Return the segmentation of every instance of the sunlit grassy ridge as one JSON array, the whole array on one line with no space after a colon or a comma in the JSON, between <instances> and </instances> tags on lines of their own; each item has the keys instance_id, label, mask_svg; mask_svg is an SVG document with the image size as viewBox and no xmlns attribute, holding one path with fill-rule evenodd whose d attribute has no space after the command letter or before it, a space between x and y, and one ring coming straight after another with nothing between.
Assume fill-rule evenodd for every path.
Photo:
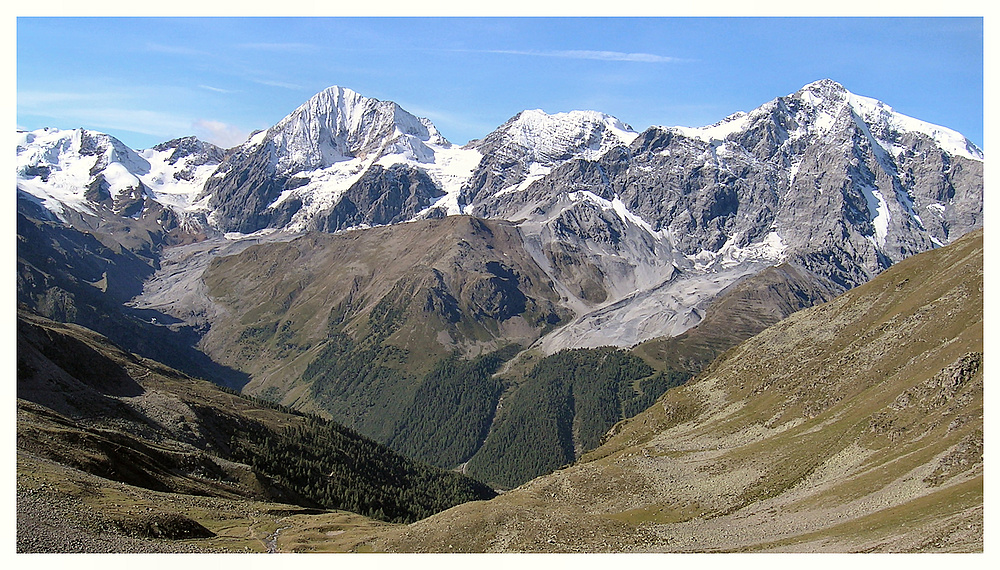
<instances>
[{"instance_id":1,"label":"sunlit grassy ridge","mask_svg":"<svg viewBox=\"0 0 1000 570\"><path fill-rule=\"evenodd\" d=\"M725 353L697 378L667 393L648 410L616 427L605 443L572 466L533 481L492 501L459 506L404 529L395 530L373 544L384 550L443 550L610 551L732 551L755 550L861 551L977 551L983 549L983 242L980 230L949 246L902 261L871 282L820 306L800 311Z\"/></svg>"}]
</instances>

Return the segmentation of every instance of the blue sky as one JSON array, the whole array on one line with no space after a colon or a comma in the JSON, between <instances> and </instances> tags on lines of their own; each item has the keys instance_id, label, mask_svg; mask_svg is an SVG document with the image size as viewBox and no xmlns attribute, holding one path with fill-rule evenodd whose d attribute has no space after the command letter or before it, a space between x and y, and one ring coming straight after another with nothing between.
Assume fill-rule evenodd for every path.
<instances>
[{"instance_id":1,"label":"blue sky","mask_svg":"<svg viewBox=\"0 0 1000 570\"><path fill-rule=\"evenodd\" d=\"M792 92L815 79L832 78L856 94L880 99L901 113L955 129L983 147L983 18L235 18L17 18L17 128L84 128L110 133L134 148L145 148L172 138L193 134L225 147L240 143L251 131L269 127L317 92L331 85L342 85L370 97L393 100L412 113L431 119L446 138L460 144L484 136L521 110L539 108L550 113L590 108L614 115L639 131L651 125L702 126Z\"/></svg>"}]
</instances>

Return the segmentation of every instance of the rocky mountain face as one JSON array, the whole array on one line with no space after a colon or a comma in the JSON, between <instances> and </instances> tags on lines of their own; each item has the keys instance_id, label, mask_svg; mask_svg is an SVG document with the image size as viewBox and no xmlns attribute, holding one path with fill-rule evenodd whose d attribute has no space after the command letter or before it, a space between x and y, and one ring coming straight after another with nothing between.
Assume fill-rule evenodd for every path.
<instances>
[{"instance_id":1,"label":"rocky mountain face","mask_svg":"<svg viewBox=\"0 0 1000 570\"><path fill-rule=\"evenodd\" d=\"M658 336L654 331L638 328L660 314L657 332L681 332L699 320L687 311L699 305L695 298L678 305L669 301L693 286L699 289L726 284L781 261L798 265L844 290L858 285L909 255L941 245L982 224L982 152L960 135L897 114L880 102L851 94L839 84L825 79L753 110L701 129L650 127L626 145L615 146L594 157L577 157L520 186L475 187L466 198L474 215L518 220L541 263L560 281L567 281L572 298L594 311L547 339L547 350L587 344L583 337L625 346ZM567 254L575 261L571 269L562 269ZM612 304L627 298L617 310ZM709 297L722 287L707 290Z\"/></svg>"},{"instance_id":2,"label":"rocky mountain face","mask_svg":"<svg viewBox=\"0 0 1000 570\"><path fill-rule=\"evenodd\" d=\"M694 381L666 393L655 405L609 432L603 445L571 466L535 480L490 501L459 506L404 528L395 528L370 539L374 550L401 552L624 552L735 552L758 551L811 552L974 552L983 550L983 234L980 229L946 247L905 259L870 281L825 304L797 312L726 353Z\"/></svg>"},{"instance_id":3,"label":"rocky mountain face","mask_svg":"<svg viewBox=\"0 0 1000 570\"><path fill-rule=\"evenodd\" d=\"M248 142L236 149L205 184L204 195L208 197L213 224L221 230L248 233L267 228L317 229L330 232L352 227L387 224L411 219L443 195L450 182L448 168L455 154L451 146L428 120L417 118L391 102L364 97L346 88L332 87L317 94L269 130L253 135ZM477 157L475 151L464 151Z\"/></svg>"}]
</instances>

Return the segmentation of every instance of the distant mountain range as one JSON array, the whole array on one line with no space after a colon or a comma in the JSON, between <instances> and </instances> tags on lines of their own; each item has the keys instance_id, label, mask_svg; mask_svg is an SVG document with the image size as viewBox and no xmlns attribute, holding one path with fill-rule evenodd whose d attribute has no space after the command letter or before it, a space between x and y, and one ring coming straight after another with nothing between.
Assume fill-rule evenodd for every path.
<instances>
[{"instance_id":1,"label":"distant mountain range","mask_svg":"<svg viewBox=\"0 0 1000 570\"><path fill-rule=\"evenodd\" d=\"M529 252L553 279L578 320L542 341L547 351L576 346L627 345L687 329L699 320L698 308L722 287L765 266L784 261L796 263L843 289L855 286L907 256L940 245L982 224L982 151L958 133L901 115L879 101L855 95L826 79L705 128L651 127L639 134L615 118L598 112L545 113L525 110L482 139L458 148L446 140L428 120L417 118L391 102L367 98L341 86L323 90L277 124L228 152L187 137L137 153L109 136L83 131L40 131L18 135L18 196L67 222L99 231L114 218L158 247L225 232L292 231L340 231L457 214L516 222ZM676 304L673 300L692 278L704 293ZM568 256L578 262L567 268L561 261Z\"/></svg>"},{"instance_id":2,"label":"distant mountain range","mask_svg":"<svg viewBox=\"0 0 1000 570\"><path fill-rule=\"evenodd\" d=\"M228 151L189 137L137 151L102 133L48 129L17 134L18 304L53 320L82 324L134 352L199 377L339 422L402 453L445 468L458 468L499 488L512 487L580 458L608 429L652 404L664 391L693 377L721 353L790 314L863 284L909 256L944 246L983 225L983 152L959 133L896 113L882 102L853 94L835 81L823 80L704 128L652 126L640 132L604 113L523 111L481 139L459 147L447 141L428 120L339 86L323 90L269 129Z\"/></svg>"}]
</instances>

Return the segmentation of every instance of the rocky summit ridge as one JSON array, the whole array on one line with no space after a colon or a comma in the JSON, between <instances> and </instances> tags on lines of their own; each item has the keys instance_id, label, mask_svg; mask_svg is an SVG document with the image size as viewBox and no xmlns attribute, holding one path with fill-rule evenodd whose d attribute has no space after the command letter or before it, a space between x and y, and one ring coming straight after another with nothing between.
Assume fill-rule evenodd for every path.
<instances>
[{"instance_id":1,"label":"rocky summit ridge","mask_svg":"<svg viewBox=\"0 0 1000 570\"><path fill-rule=\"evenodd\" d=\"M638 133L616 118L592 110L547 114L539 110L522 111L484 138L459 147L448 142L429 121L410 114L391 101L380 101L337 86L321 91L269 129L225 153L213 151L187 166L171 163L176 153L132 151L111 137L80 131L77 155L59 154L46 132L19 134L18 187L22 203L93 229L113 218L132 226L139 208L158 224L147 228L159 246L229 232L233 237L258 232L341 231L457 214L514 221L533 260L547 273L576 318L538 343L546 353L573 346L630 345L663 335L680 333L697 323L707 302L723 288L765 267L784 262L796 264L841 291L856 286L912 254L938 247L982 224L983 152L959 133L896 113L882 102L855 94L828 78L704 128L652 126ZM96 139L116 152L84 160ZM173 232L173 240L154 237Z\"/></svg>"}]
</instances>

